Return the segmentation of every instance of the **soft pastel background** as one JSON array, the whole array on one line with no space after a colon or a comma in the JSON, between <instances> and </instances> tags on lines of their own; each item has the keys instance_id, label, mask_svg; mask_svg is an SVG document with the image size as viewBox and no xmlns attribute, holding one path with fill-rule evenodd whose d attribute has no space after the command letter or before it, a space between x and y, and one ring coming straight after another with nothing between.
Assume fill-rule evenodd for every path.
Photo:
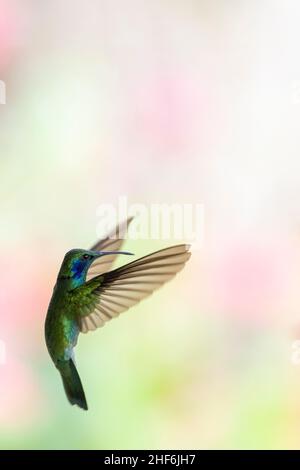
<instances>
[{"instance_id":1,"label":"soft pastel background","mask_svg":"<svg viewBox=\"0 0 300 470\"><path fill-rule=\"evenodd\" d=\"M126 0L51 0L0 0L0 79L7 83L6 105L0 105L0 191L1 243L0 338L6 345L6 363L0 365L0 448L300 448L300 370L292 343L300 337L300 3L295 0ZM120 195L126 195L131 203L178 202L205 204L205 241L201 250L196 250L187 268L160 292L96 333L81 337L77 350L77 361L90 406L88 414L67 404L59 377L46 352L43 335L44 317L63 253L73 246L87 247L96 239L97 209L102 202L116 203ZM139 256L167 243L142 240L125 245Z\"/></svg>"}]
</instances>

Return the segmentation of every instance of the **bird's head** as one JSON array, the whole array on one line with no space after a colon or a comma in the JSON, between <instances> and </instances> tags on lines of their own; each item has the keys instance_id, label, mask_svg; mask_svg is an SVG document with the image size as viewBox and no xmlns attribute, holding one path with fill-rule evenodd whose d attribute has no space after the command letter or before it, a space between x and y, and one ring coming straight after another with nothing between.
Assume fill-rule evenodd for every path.
<instances>
[{"instance_id":1,"label":"bird's head","mask_svg":"<svg viewBox=\"0 0 300 470\"><path fill-rule=\"evenodd\" d=\"M103 256L117 254L121 254L132 255L132 253L123 251L94 251L79 249L73 249L66 253L58 275L58 279L68 279L72 281L77 284L84 282L88 270L94 260Z\"/></svg>"}]
</instances>

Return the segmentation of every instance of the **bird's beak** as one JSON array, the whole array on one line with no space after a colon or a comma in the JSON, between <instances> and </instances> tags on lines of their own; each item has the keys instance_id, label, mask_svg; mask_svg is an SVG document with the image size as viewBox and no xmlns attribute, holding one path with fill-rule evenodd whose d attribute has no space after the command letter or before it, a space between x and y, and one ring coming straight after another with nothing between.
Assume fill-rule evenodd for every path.
<instances>
[{"instance_id":1,"label":"bird's beak","mask_svg":"<svg viewBox=\"0 0 300 470\"><path fill-rule=\"evenodd\" d=\"M124 251L98 251L100 252L96 252L98 253L98 257L106 255L120 254L127 255L134 255L133 253Z\"/></svg>"}]
</instances>

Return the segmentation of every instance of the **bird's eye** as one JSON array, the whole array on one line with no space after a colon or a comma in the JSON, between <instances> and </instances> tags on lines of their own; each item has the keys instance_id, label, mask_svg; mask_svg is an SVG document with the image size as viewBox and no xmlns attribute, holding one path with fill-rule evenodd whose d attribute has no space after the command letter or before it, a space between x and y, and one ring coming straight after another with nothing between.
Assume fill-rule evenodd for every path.
<instances>
[{"instance_id":1,"label":"bird's eye","mask_svg":"<svg viewBox=\"0 0 300 470\"><path fill-rule=\"evenodd\" d=\"M88 259L91 257L87 254L84 254L83 257L86 261Z\"/></svg>"}]
</instances>

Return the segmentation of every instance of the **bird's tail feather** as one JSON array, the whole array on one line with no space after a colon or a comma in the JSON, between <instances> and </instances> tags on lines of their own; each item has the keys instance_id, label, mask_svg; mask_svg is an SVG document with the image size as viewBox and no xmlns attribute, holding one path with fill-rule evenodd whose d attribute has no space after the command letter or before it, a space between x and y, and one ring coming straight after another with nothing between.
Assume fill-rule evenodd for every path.
<instances>
[{"instance_id":1,"label":"bird's tail feather","mask_svg":"<svg viewBox=\"0 0 300 470\"><path fill-rule=\"evenodd\" d=\"M69 401L73 405L78 405L81 409L87 410L88 408L83 387L78 373L74 363L72 359L67 360L60 363L59 368L63 383L66 395Z\"/></svg>"}]
</instances>

